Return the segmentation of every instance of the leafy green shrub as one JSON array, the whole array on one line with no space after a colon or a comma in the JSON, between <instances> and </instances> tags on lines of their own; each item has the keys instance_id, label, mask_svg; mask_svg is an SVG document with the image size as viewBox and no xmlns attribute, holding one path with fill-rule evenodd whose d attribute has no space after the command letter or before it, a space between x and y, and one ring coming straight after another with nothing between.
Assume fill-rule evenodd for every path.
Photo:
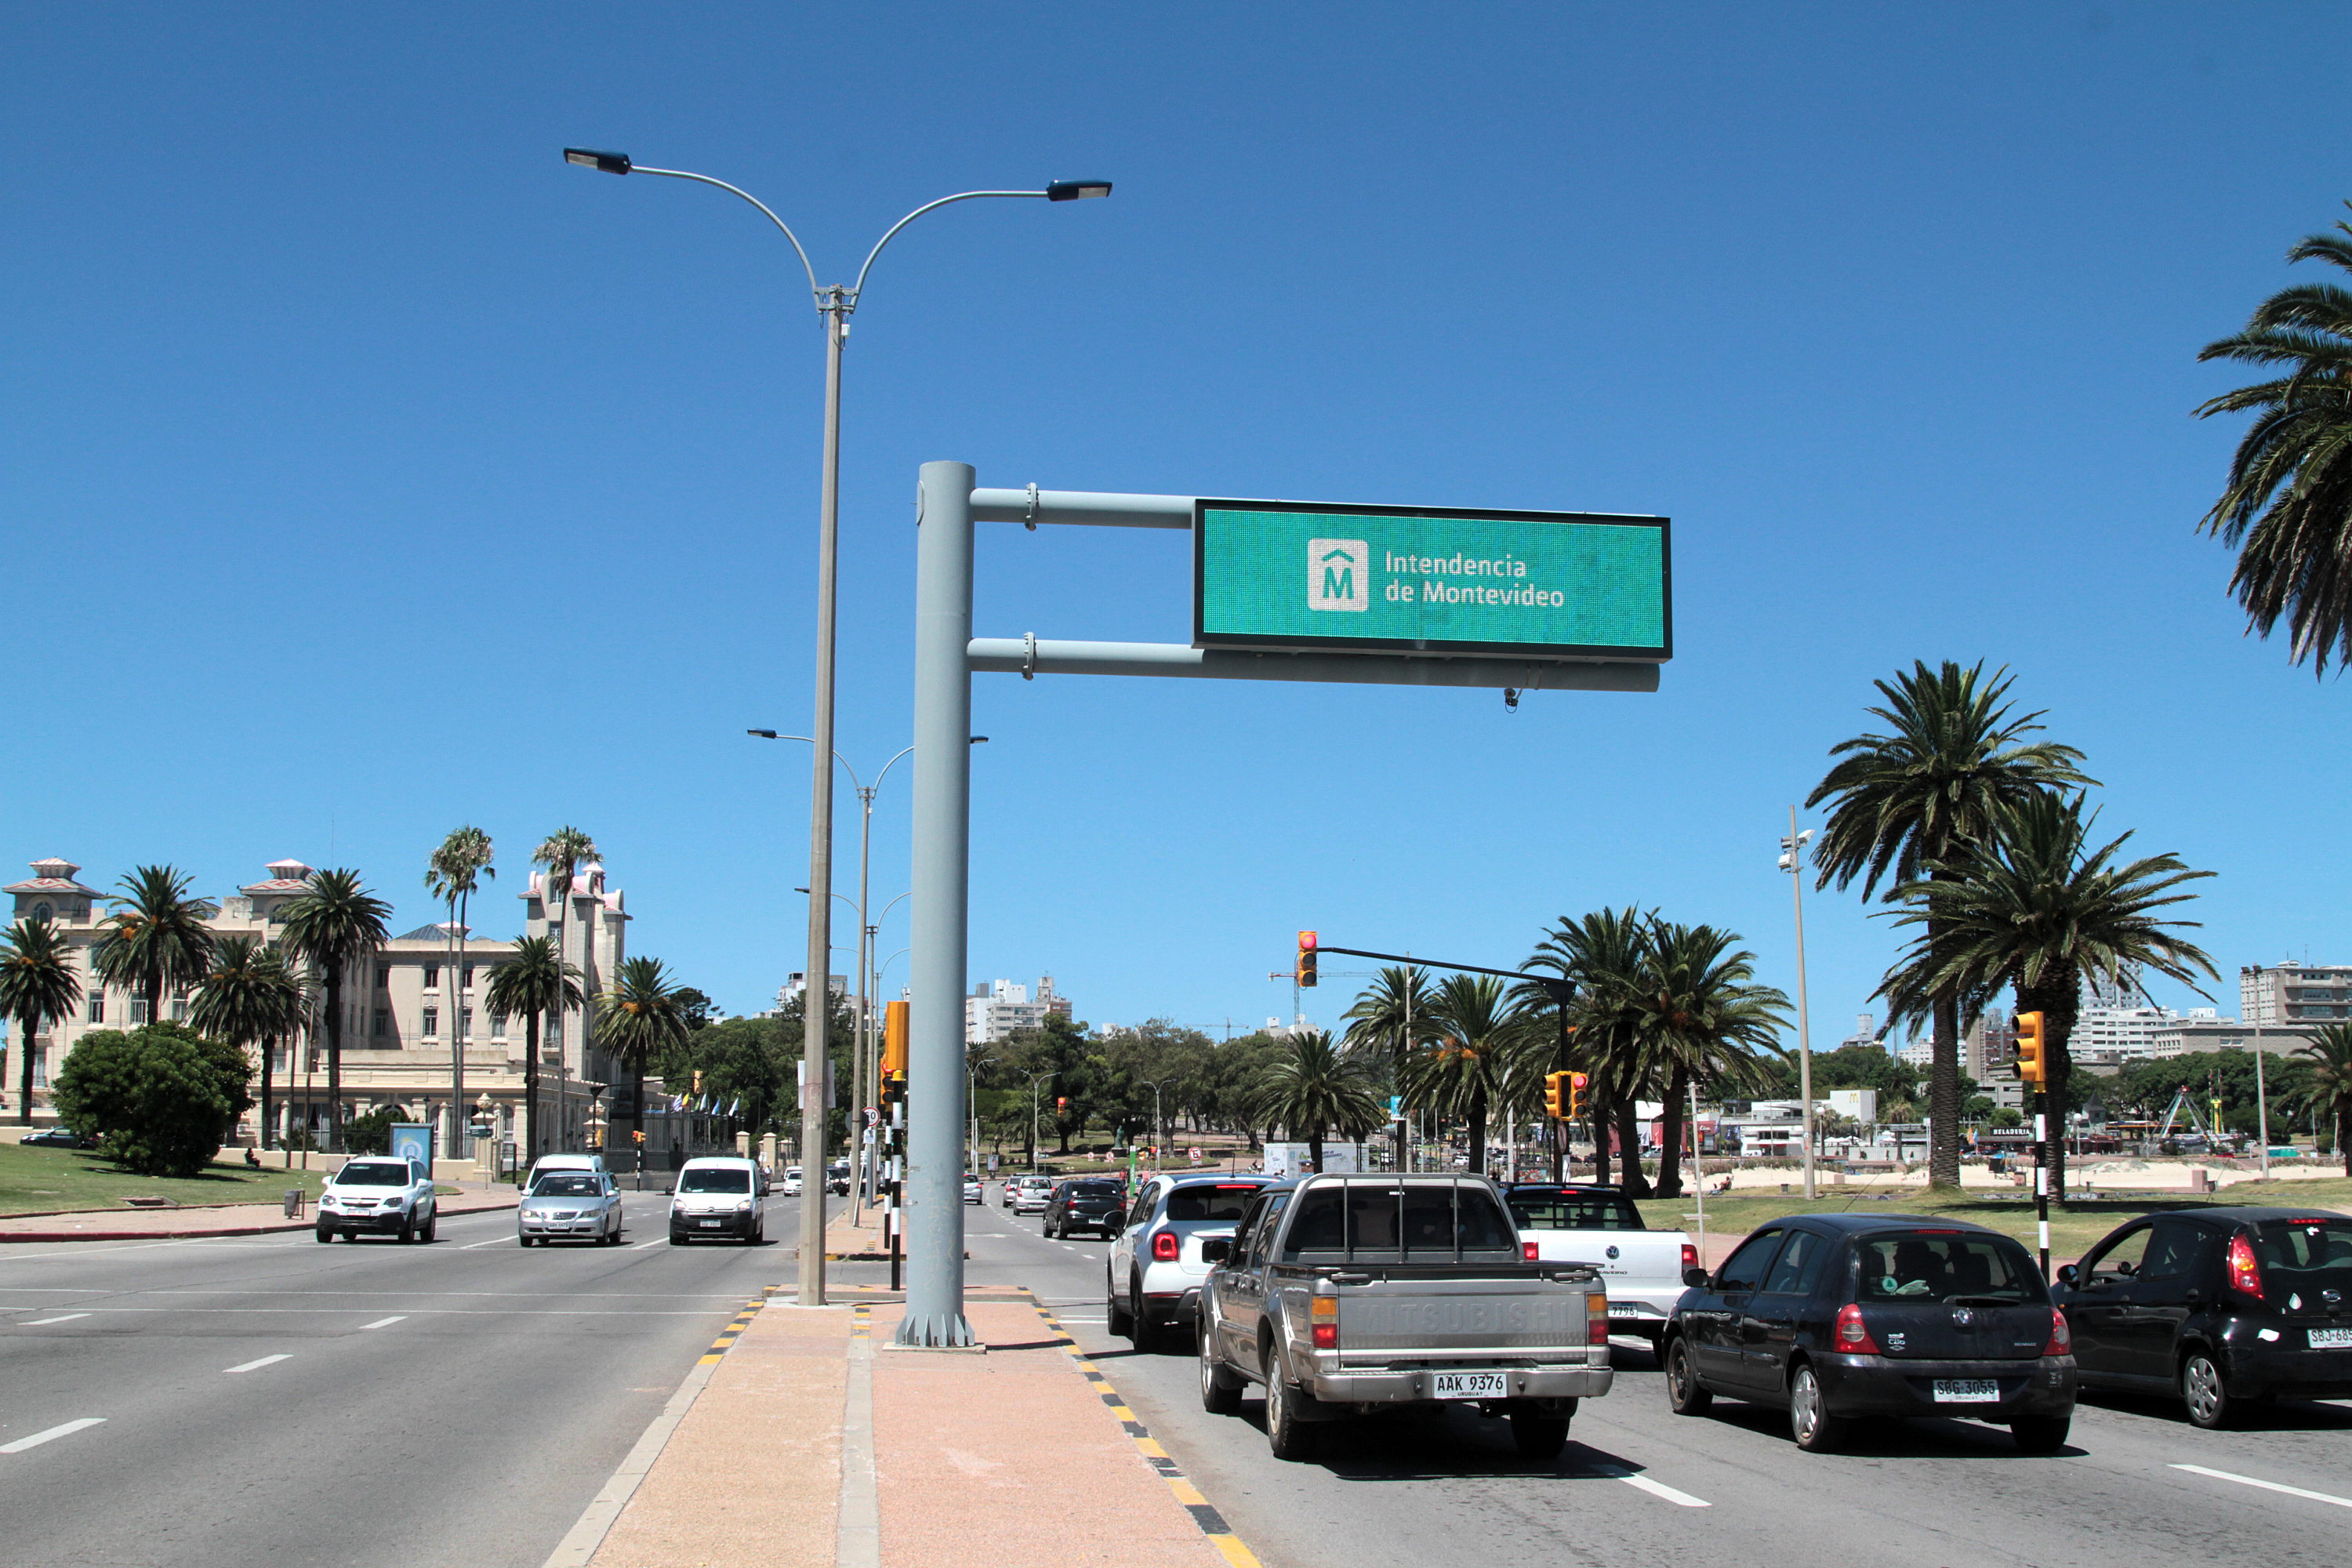
<instances>
[{"instance_id":1,"label":"leafy green shrub","mask_svg":"<svg viewBox=\"0 0 2352 1568\"><path fill-rule=\"evenodd\" d=\"M391 1149L391 1130L394 1124L411 1120L399 1106L384 1106L345 1121L343 1131L345 1151L355 1155L387 1155Z\"/></svg>"},{"instance_id":2,"label":"leafy green shrub","mask_svg":"<svg viewBox=\"0 0 2352 1568\"><path fill-rule=\"evenodd\" d=\"M104 1156L142 1174L186 1177L199 1173L217 1151L234 1103L218 1055L190 1031L166 1024L131 1031L96 1030L79 1040L59 1070L53 1093L61 1121L100 1139Z\"/></svg>"}]
</instances>

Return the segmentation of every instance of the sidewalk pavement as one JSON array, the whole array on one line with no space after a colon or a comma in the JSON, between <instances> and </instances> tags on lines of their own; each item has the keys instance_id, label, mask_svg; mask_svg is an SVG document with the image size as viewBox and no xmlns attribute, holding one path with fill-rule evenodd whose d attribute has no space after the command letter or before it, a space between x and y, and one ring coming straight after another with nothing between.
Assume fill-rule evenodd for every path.
<instances>
[{"instance_id":1,"label":"sidewalk pavement","mask_svg":"<svg viewBox=\"0 0 2352 1568\"><path fill-rule=\"evenodd\" d=\"M98 1241L140 1241L252 1235L311 1229L313 1218L287 1219L279 1204L79 1211L54 1214L0 1216L0 1242ZM449 1215L514 1208L519 1202L515 1188L502 1187L486 1191L471 1190L437 1198L439 1215Z\"/></svg>"},{"instance_id":2,"label":"sidewalk pavement","mask_svg":"<svg viewBox=\"0 0 2352 1568\"><path fill-rule=\"evenodd\" d=\"M858 1303L801 1310L782 1293L746 1305L547 1563L546 1568L961 1568L978 1559L1124 1568L1255 1568L1256 1561L1054 1321L1024 1292L973 1292L966 1311L985 1351L898 1351L888 1344L903 1309L887 1291L839 1291ZM1051 1498L1040 1493L1038 1477L1054 1477ZM1083 1509L1053 1500L1082 1496Z\"/></svg>"}]
</instances>

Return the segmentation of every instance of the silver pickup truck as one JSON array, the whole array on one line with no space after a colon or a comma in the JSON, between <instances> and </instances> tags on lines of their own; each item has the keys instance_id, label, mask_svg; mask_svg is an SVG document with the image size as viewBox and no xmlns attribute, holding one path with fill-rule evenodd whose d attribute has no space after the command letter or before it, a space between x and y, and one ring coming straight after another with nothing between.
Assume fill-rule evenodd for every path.
<instances>
[{"instance_id":1,"label":"silver pickup truck","mask_svg":"<svg viewBox=\"0 0 2352 1568\"><path fill-rule=\"evenodd\" d=\"M1197 1343L1202 1402L1211 1414L1234 1415L1248 1384L1265 1386L1267 1437L1277 1458L1308 1458L1320 1424L1401 1405L1470 1402L1486 1415L1508 1417L1517 1449L1530 1459L1560 1453L1579 1399L1604 1395L1611 1388L1608 1296L1596 1269L1584 1264L1533 1261L1493 1183L1475 1176L1310 1175L1269 1185L1253 1201L1230 1238L1208 1241L1202 1254L1213 1267L1202 1289Z\"/></svg>"}]
</instances>

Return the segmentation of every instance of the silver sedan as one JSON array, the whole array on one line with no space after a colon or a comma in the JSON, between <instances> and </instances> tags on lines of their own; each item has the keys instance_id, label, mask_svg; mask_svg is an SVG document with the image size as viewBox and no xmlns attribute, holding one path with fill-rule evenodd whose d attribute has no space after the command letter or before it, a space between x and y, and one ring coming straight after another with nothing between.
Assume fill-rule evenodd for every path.
<instances>
[{"instance_id":1,"label":"silver sedan","mask_svg":"<svg viewBox=\"0 0 2352 1568\"><path fill-rule=\"evenodd\" d=\"M518 1238L523 1247L557 1239L590 1240L601 1245L619 1245L625 1218L618 1189L611 1175L594 1172L557 1170L543 1173L522 1199L518 1209Z\"/></svg>"}]
</instances>

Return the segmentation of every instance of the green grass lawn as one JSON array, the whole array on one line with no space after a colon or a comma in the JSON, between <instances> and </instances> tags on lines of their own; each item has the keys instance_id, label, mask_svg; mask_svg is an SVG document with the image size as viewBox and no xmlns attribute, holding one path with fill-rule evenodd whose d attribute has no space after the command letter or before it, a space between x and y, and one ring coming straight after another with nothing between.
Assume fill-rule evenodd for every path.
<instances>
[{"instance_id":1,"label":"green grass lawn","mask_svg":"<svg viewBox=\"0 0 2352 1568\"><path fill-rule=\"evenodd\" d=\"M1943 1216L1968 1220L2010 1234L2032 1247L2037 1236L2032 1193L1930 1194L1923 1190L1850 1184L1843 1187L1822 1187L1817 1200L1809 1205L1798 1194L1730 1194L1706 1200L1706 1224L1710 1236L1745 1232L1776 1217L1802 1213L1866 1212ZM2169 1194L2120 1194L2051 1206L2052 1253L2054 1258L2074 1258L2124 1221L2155 1210L2231 1205L2282 1205L2352 1212L2352 1179L2238 1184L2207 1197ZM1685 1218L1696 1211L1688 1196L1677 1199L1638 1202L1647 1224L1656 1228L1696 1229Z\"/></svg>"},{"instance_id":2,"label":"green grass lawn","mask_svg":"<svg viewBox=\"0 0 2352 1568\"><path fill-rule=\"evenodd\" d=\"M141 1176L118 1170L91 1152L60 1148L0 1144L0 1215L79 1209L124 1210L126 1197L161 1195L183 1205L278 1203L287 1189L299 1185L314 1199L320 1188L323 1174L318 1171L253 1170L240 1163L215 1163L196 1177L182 1179Z\"/></svg>"}]
</instances>

